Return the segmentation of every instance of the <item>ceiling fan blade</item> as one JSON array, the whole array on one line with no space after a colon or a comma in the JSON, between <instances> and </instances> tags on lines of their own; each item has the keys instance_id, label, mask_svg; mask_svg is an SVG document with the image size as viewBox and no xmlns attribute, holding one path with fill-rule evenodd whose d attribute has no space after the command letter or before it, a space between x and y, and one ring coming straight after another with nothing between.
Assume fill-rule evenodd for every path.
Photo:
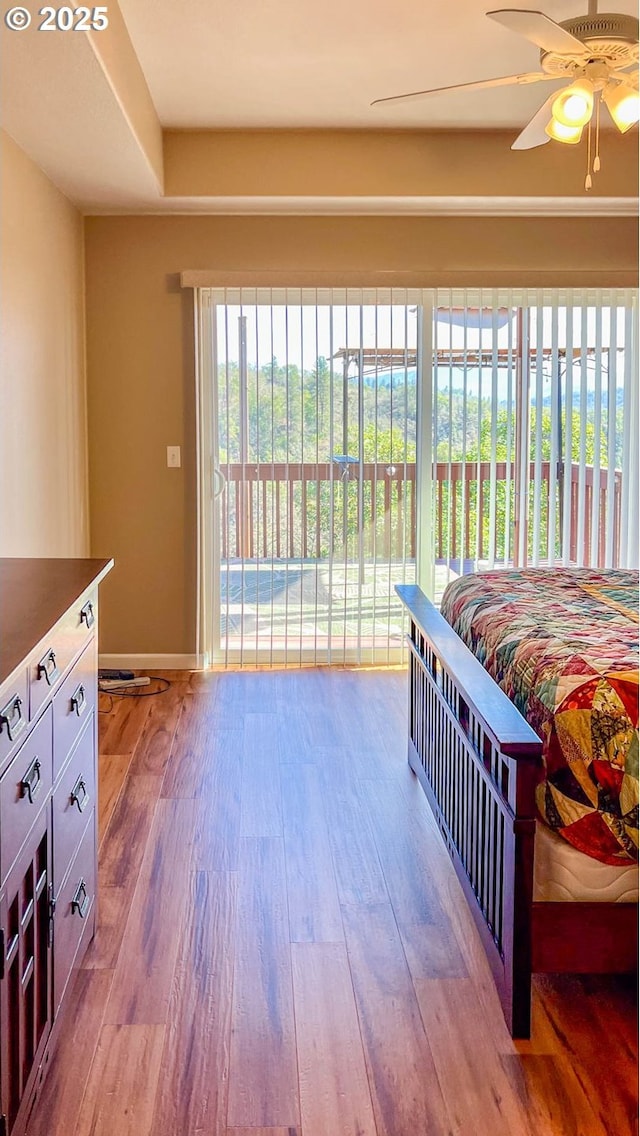
<instances>
[{"instance_id":1,"label":"ceiling fan blade","mask_svg":"<svg viewBox=\"0 0 640 1136\"><path fill-rule=\"evenodd\" d=\"M636 62L625 67L617 68L610 77L614 79L619 79L622 81L631 81L637 86L640 79L640 75Z\"/></svg>"},{"instance_id":2,"label":"ceiling fan blade","mask_svg":"<svg viewBox=\"0 0 640 1136\"><path fill-rule=\"evenodd\" d=\"M375 105L405 101L415 100L435 94L461 90L467 91L495 87L520 84L528 84L556 78L543 72L533 72L501 77L473 82L418 91L374 100L370 105Z\"/></svg>"},{"instance_id":3,"label":"ceiling fan blade","mask_svg":"<svg viewBox=\"0 0 640 1136\"><path fill-rule=\"evenodd\" d=\"M486 13L489 17L511 30L523 36L544 51L565 54L587 55L588 51L585 44L543 13L538 11L520 10L497 10Z\"/></svg>"},{"instance_id":4,"label":"ceiling fan blade","mask_svg":"<svg viewBox=\"0 0 640 1136\"><path fill-rule=\"evenodd\" d=\"M554 92L526 125L511 146L511 150L522 150L534 148L547 143L551 140L545 132L545 128L551 117L551 108L558 92Z\"/></svg>"}]
</instances>

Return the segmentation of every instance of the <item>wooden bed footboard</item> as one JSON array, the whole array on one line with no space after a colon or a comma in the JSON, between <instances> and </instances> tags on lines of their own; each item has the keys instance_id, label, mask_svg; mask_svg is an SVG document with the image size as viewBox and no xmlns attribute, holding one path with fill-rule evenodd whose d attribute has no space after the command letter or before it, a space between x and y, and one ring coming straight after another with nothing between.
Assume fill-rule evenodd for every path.
<instances>
[{"instance_id":1,"label":"wooden bed footboard","mask_svg":"<svg viewBox=\"0 0 640 1136\"><path fill-rule=\"evenodd\" d=\"M538 736L435 607L416 585L398 585L396 590L409 613L409 761L423 787L462 884L492 970L509 1029L514 1037L529 1037L531 1026L531 971L570 971L578 974L622 974L638 967L638 903L533 902L533 857L537 811L535 807L535 791L542 769L542 744Z\"/></svg>"},{"instance_id":2,"label":"wooden bed footboard","mask_svg":"<svg viewBox=\"0 0 640 1136\"><path fill-rule=\"evenodd\" d=\"M492 970L508 1026L514 1037L529 1037L532 957L532 906L535 823L535 787L539 779L542 760L542 742L417 585L395 588L410 614L409 650L409 760L425 791L473 913Z\"/></svg>"},{"instance_id":3,"label":"wooden bed footboard","mask_svg":"<svg viewBox=\"0 0 640 1136\"><path fill-rule=\"evenodd\" d=\"M590 973L622 973L636 969L638 953L638 909L635 903L533 902L533 873L536 824L535 790L542 768L542 742L484 668L417 586L396 586L396 590L409 612L409 762L422 784L464 890L492 970L508 1026L514 1038L530 1036L531 971Z\"/></svg>"}]
</instances>

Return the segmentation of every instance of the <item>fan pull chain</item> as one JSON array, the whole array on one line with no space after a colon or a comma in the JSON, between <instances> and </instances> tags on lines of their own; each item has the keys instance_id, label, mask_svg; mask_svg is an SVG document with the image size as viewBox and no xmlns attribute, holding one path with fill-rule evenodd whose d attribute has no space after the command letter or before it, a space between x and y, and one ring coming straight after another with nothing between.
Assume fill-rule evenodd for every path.
<instances>
[{"instance_id":1,"label":"fan pull chain","mask_svg":"<svg viewBox=\"0 0 640 1136\"><path fill-rule=\"evenodd\" d=\"M590 118L588 126L587 153L587 172L585 180L585 190L589 191L592 187L591 166L591 139L592 123Z\"/></svg>"},{"instance_id":2,"label":"fan pull chain","mask_svg":"<svg viewBox=\"0 0 640 1136\"><path fill-rule=\"evenodd\" d=\"M601 166L599 153L600 135L600 117L601 101L600 92L596 92L596 128L595 151L593 166L593 172L596 173L599 171Z\"/></svg>"}]
</instances>

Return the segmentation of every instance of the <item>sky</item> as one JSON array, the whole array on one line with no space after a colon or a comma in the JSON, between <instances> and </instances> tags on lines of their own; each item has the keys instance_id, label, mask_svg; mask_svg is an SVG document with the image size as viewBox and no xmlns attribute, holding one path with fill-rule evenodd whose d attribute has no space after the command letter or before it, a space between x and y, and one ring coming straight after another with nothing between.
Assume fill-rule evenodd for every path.
<instances>
[{"instance_id":1,"label":"sky","mask_svg":"<svg viewBox=\"0 0 640 1136\"><path fill-rule=\"evenodd\" d=\"M311 370L319 356L330 358L342 347L387 348L391 347L416 351L418 335L417 311L415 306L367 305L363 306L265 305L239 307L231 304L218 307L218 359L238 360L238 319L241 313L246 317L247 353L249 364L262 366L269 363L274 356L282 366L286 362ZM492 327L478 328L458 326L447 321L446 313L441 313L434 323L434 348L443 349L492 350L494 333L496 346L502 348L515 347L517 335L516 320L503 317L495 334ZM625 341L625 311L621 308L603 308L599 328L596 308L575 309L568 329L574 346L581 347L585 335L587 346L607 348L613 339L619 348ZM530 309L530 343L532 348L539 346L551 347L555 339L560 349L567 345L567 308L557 308L555 320L552 308Z\"/></svg>"}]
</instances>

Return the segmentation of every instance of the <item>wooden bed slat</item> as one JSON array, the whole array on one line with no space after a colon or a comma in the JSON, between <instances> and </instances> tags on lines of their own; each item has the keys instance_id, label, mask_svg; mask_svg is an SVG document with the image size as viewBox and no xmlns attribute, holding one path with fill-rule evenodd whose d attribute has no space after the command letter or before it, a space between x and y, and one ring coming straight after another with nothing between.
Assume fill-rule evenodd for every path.
<instances>
[{"instance_id":1,"label":"wooden bed slat","mask_svg":"<svg viewBox=\"0 0 640 1136\"><path fill-rule=\"evenodd\" d=\"M397 585L395 590L409 611L412 621L427 639L440 662L445 660L451 681L457 690L463 693L468 706L475 711L485 733L496 747L505 755L530 757L535 754L540 755L540 742L536 734L474 656L417 585Z\"/></svg>"}]
</instances>

